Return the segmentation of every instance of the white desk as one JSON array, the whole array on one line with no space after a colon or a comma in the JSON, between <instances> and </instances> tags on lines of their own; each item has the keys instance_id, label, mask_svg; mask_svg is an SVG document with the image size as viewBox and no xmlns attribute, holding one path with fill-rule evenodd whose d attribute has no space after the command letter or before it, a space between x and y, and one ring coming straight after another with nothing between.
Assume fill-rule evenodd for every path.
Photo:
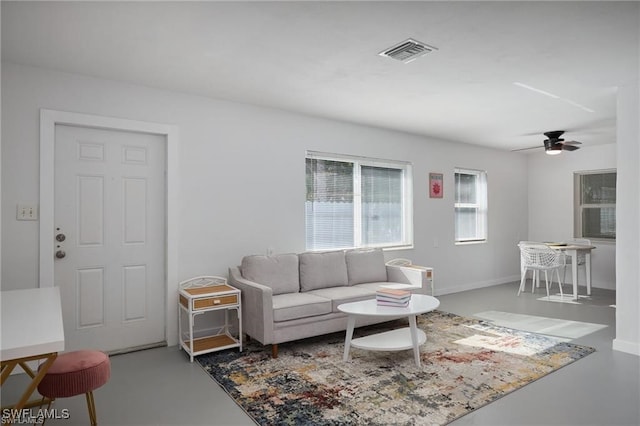
<instances>
[{"instance_id":1,"label":"white desk","mask_svg":"<svg viewBox=\"0 0 640 426\"><path fill-rule=\"evenodd\" d=\"M556 250L560 250L571 256L571 260L573 291L573 300L578 300L578 254L582 252L585 256L585 264L587 295L591 295L591 251L597 247L591 245L577 244L572 243L568 244L564 244L546 243L549 247Z\"/></svg>"},{"instance_id":2,"label":"white desk","mask_svg":"<svg viewBox=\"0 0 640 426\"><path fill-rule=\"evenodd\" d=\"M412 294L410 304L406 307L378 306L375 298L367 300L342 304L338 306L338 310L347 314L348 319L343 360L348 361L351 346L367 350L382 351L393 351L413 349L416 366L421 367L419 346L426 341L426 334L417 328L416 316L437 309L440 303L435 297L419 294ZM386 317L390 319L396 317L407 317L411 326L358 338L352 339L357 316L374 317Z\"/></svg>"},{"instance_id":3,"label":"white desk","mask_svg":"<svg viewBox=\"0 0 640 426\"><path fill-rule=\"evenodd\" d=\"M1 379L0 386L3 385L15 367L19 366L33 379L30 383L17 404L1 409L13 408L17 411L39 404L41 400L28 402L29 398L57 356L57 353L64 350L64 334L60 294L58 287L4 291L0 292L1 306L1 336L0 345ZM28 366L27 361L44 360L40 370L36 373Z\"/></svg>"}]
</instances>

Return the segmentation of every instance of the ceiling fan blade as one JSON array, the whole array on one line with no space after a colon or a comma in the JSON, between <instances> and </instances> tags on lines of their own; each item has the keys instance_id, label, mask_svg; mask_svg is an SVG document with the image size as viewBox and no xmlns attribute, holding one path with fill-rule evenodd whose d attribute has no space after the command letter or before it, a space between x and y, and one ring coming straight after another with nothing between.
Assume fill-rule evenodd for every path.
<instances>
[{"instance_id":1,"label":"ceiling fan blade","mask_svg":"<svg viewBox=\"0 0 640 426\"><path fill-rule=\"evenodd\" d=\"M513 152L522 151L535 149L544 148L543 146L534 146L536 147L531 147L518 149L512 150L510 151Z\"/></svg>"},{"instance_id":2,"label":"ceiling fan blade","mask_svg":"<svg viewBox=\"0 0 640 426\"><path fill-rule=\"evenodd\" d=\"M580 148L580 147L573 145L569 145L565 143L565 144L562 145L562 149L565 150L570 151L574 151Z\"/></svg>"},{"instance_id":3,"label":"ceiling fan blade","mask_svg":"<svg viewBox=\"0 0 640 426\"><path fill-rule=\"evenodd\" d=\"M612 117L608 117L600 120L588 122L579 125L573 126L568 127L564 129L567 133L581 132L582 133L591 133L596 130L599 130L611 128L615 128L616 124L616 119Z\"/></svg>"},{"instance_id":4,"label":"ceiling fan blade","mask_svg":"<svg viewBox=\"0 0 640 426\"><path fill-rule=\"evenodd\" d=\"M566 141L562 143L566 145L568 145L566 144L571 145L582 144L582 142L578 141Z\"/></svg>"}]
</instances>

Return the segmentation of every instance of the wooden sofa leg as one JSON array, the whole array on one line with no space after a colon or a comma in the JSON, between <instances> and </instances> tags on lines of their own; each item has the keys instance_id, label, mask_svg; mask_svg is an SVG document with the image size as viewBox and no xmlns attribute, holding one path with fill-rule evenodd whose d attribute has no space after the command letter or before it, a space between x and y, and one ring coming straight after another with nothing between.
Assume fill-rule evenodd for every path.
<instances>
[{"instance_id":1,"label":"wooden sofa leg","mask_svg":"<svg viewBox=\"0 0 640 426\"><path fill-rule=\"evenodd\" d=\"M278 345L276 344L272 344L272 358L278 358Z\"/></svg>"}]
</instances>

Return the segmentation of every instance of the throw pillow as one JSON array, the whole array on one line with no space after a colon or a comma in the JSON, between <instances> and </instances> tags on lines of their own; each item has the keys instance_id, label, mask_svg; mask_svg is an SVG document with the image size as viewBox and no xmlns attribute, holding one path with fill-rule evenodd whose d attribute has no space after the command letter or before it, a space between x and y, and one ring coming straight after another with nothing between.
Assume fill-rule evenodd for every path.
<instances>
[{"instance_id":1,"label":"throw pillow","mask_svg":"<svg viewBox=\"0 0 640 426\"><path fill-rule=\"evenodd\" d=\"M348 281L349 285L376 282L387 282L387 273L383 253L381 249L360 249L347 251L346 256L346 260L348 276Z\"/></svg>"}]
</instances>

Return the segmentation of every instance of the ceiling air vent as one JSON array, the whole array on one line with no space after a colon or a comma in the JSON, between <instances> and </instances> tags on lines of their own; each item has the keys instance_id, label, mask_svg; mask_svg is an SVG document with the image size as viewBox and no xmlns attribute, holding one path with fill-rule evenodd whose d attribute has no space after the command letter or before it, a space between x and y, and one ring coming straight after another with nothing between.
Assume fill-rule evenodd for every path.
<instances>
[{"instance_id":1,"label":"ceiling air vent","mask_svg":"<svg viewBox=\"0 0 640 426\"><path fill-rule=\"evenodd\" d=\"M379 53L378 55L392 58L400 61L406 63L410 62L423 55L437 49L424 43L411 39L406 40L386 50Z\"/></svg>"}]
</instances>

